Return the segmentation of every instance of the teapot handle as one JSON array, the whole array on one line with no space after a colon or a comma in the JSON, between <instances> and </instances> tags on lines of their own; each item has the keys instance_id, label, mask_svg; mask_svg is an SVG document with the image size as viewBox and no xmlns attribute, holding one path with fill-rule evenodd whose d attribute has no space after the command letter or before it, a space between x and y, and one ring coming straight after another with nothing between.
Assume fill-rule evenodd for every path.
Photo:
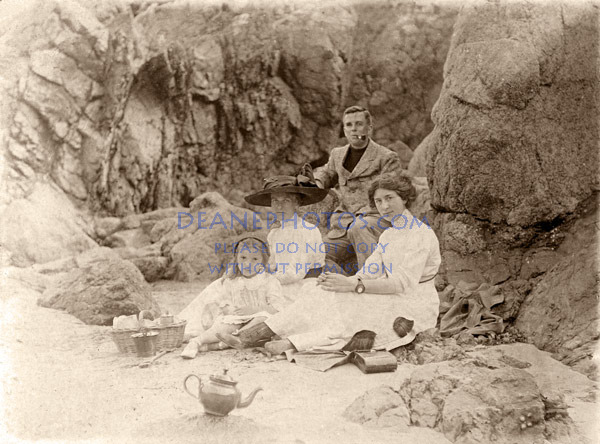
<instances>
[{"instance_id":1,"label":"teapot handle","mask_svg":"<svg viewBox=\"0 0 600 444\"><path fill-rule=\"evenodd\" d=\"M199 396L194 395L193 393L188 390L187 385L187 380L192 377L198 379L199 386L198 391L199 393L203 385L200 378L197 376L193 374L189 374L184 380L184 388L187 393L191 396L197 399L199 399Z\"/></svg>"}]
</instances>

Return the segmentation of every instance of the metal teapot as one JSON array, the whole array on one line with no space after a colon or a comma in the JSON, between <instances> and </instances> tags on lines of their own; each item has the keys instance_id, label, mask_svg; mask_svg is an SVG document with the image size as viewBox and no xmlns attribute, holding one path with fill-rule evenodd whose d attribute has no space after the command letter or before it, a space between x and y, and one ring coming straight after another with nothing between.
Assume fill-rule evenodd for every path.
<instances>
[{"instance_id":1,"label":"metal teapot","mask_svg":"<svg viewBox=\"0 0 600 444\"><path fill-rule=\"evenodd\" d=\"M260 387L252 391L247 398L242 401L240 390L236 387L237 383L227 373L227 368L222 375L210 375L208 384L203 384L200 377L193 374L188 375L184 380L184 388L187 393L200 401L204 408L205 413L218 416L226 416L236 408L244 408L249 406L258 392L262 390ZM190 391L187 386L187 380L193 377L197 379L199 384L197 396Z\"/></svg>"}]
</instances>

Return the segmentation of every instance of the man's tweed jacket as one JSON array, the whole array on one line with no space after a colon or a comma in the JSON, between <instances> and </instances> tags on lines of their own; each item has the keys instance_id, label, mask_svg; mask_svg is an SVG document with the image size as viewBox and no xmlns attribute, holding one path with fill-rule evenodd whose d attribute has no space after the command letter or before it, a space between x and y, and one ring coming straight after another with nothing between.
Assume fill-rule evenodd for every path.
<instances>
[{"instance_id":1,"label":"man's tweed jacket","mask_svg":"<svg viewBox=\"0 0 600 444\"><path fill-rule=\"evenodd\" d=\"M332 150L327 164L315 170L314 175L317 182L326 189L332 188L338 184L342 202L336 211L347 211L355 213L372 213L374 209L370 209L368 198L368 190L370 183L380 175L385 173L402 171L399 156L393 151L370 140L365 152L352 172L347 171L343 166L344 161L348 152L349 146L337 147Z\"/></svg>"}]
</instances>

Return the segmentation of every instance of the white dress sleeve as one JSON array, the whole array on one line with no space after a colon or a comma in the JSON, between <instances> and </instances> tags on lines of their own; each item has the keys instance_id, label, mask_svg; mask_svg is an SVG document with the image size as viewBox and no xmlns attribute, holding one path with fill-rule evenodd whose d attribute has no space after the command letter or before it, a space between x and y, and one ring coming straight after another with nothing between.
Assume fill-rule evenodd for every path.
<instances>
[{"instance_id":1,"label":"white dress sleeve","mask_svg":"<svg viewBox=\"0 0 600 444\"><path fill-rule=\"evenodd\" d=\"M386 260L390 263L392 268L388 277L394 284L396 294L406 294L416 289L419 283L424 271L431 253L432 244L432 238L419 229L409 231L409 234L401 236L394 236L396 242L392 241L383 257L384 263ZM399 245L395 243L399 241Z\"/></svg>"},{"instance_id":2,"label":"white dress sleeve","mask_svg":"<svg viewBox=\"0 0 600 444\"><path fill-rule=\"evenodd\" d=\"M363 267L356 274L356 276L363 280L376 279L383 278L387 278L387 275L384 271L384 267L383 252L380 242L371 255L367 259ZM385 246L389 249L389 244ZM387 264L384 266L389 267Z\"/></svg>"}]
</instances>

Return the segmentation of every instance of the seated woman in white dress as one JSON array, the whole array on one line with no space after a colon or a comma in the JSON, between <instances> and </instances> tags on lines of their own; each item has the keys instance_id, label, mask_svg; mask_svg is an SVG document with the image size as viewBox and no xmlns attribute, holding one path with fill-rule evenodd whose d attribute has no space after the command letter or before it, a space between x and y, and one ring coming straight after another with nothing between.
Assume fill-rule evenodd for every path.
<instances>
[{"instance_id":1,"label":"seated woman in white dress","mask_svg":"<svg viewBox=\"0 0 600 444\"><path fill-rule=\"evenodd\" d=\"M382 233L377 248L359 272L354 276L324 273L313 283L305 285L302 290L305 296L262 323L240 330L239 337L228 335L221 339L232 346L251 346L277 335L282 339L269 342L264 346L273 354L295 349L299 351L352 349L353 335L370 332L370 344L361 343L360 348L391 349L411 342L417 333L436 326L439 309L439 299L433 281L441 262L438 240L431 227L415 218L407 208L417 194L408 177L386 175L374 181L369 189L370 204L376 208L381 216L393 224ZM413 326L408 333L393 327L401 317Z\"/></svg>"},{"instance_id":2,"label":"seated woman in white dress","mask_svg":"<svg viewBox=\"0 0 600 444\"><path fill-rule=\"evenodd\" d=\"M305 220L298 213L300 207L316 203L324 199L329 191L318 188L315 182L309 165L305 165L300 174L293 176L274 176L265 180L264 189L245 197L247 203L271 208L269 215L277 218L266 238L271 252L266 271L274 276L282 286L283 302L288 305L295 301L299 295L299 290L307 277L316 277L325 262L325 252L321 235L317 226ZM198 335L208 328L206 321L202 323L203 313L205 320L208 316L205 307L210 307L221 293L220 282L223 277L211 284L180 313L178 317L187 320L186 333L192 336Z\"/></svg>"}]
</instances>

